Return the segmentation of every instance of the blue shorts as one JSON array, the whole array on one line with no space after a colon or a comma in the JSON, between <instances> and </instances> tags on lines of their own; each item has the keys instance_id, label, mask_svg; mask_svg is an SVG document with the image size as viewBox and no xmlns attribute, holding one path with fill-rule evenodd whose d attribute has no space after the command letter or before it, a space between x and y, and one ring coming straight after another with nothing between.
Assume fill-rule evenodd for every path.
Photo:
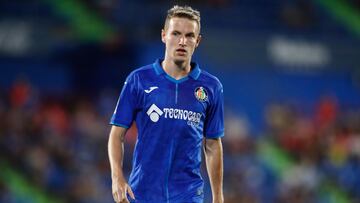
<instances>
[{"instance_id":1,"label":"blue shorts","mask_svg":"<svg viewBox=\"0 0 360 203\"><path fill-rule=\"evenodd\" d=\"M204 199L204 195L202 194L203 195L198 195L185 199L179 199L173 200L161 201L155 200L157 201L141 200L132 200L128 195L129 202L132 203L203 203Z\"/></svg>"}]
</instances>

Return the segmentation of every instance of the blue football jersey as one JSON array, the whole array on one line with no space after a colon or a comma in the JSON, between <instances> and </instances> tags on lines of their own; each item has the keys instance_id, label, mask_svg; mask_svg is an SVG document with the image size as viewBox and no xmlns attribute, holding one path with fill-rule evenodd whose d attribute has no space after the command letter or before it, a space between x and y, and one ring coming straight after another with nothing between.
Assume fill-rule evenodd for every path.
<instances>
[{"instance_id":1,"label":"blue football jersey","mask_svg":"<svg viewBox=\"0 0 360 203\"><path fill-rule=\"evenodd\" d=\"M218 138L224 136L223 95L223 87L219 80L214 76L200 69L197 63L191 63L192 69L187 77L177 80L168 75L161 66L161 60L159 59L154 63L134 70L127 78L122 90L115 110L111 119L110 124L127 128L135 121L138 129L138 136L134 152L133 165L132 171L129 179L129 183L134 192L137 202L155 203L170 202L203 202L203 181L200 173L202 138Z\"/></svg>"}]
</instances>

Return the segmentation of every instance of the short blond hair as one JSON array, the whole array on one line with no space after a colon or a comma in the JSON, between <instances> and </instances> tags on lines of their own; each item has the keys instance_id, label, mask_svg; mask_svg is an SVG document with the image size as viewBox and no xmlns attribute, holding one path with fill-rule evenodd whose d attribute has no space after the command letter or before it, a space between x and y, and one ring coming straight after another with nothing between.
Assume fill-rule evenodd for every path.
<instances>
[{"instance_id":1,"label":"short blond hair","mask_svg":"<svg viewBox=\"0 0 360 203\"><path fill-rule=\"evenodd\" d=\"M186 18L190 20L196 21L197 25L198 23L199 31L200 34L200 26L201 28L200 21L200 12L194 9L189 6L180 6L176 5L167 11L167 15L164 26L164 30L167 30L170 19L176 17L182 18Z\"/></svg>"}]
</instances>

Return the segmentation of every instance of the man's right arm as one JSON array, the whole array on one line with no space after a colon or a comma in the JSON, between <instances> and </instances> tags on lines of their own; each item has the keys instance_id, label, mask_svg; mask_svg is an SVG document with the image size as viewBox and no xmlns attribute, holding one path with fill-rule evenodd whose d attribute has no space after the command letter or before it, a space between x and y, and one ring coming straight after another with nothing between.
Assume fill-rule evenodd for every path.
<instances>
[{"instance_id":1,"label":"man's right arm","mask_svg":"<svg viewBox=\"0 0 360 203\"><path fill-rule=\"evenodd\" d=\"M115 202L128 202L127 197L128 193L132 199L135 199L134 195L124 176L122 168L123 164L124 150L124 142L125 134L127 130L126 128L116 126L112 126L111 131L109 136L108 147L108 154L111 168L112 186L112 192Z\"/></svg>"}]
</instances>

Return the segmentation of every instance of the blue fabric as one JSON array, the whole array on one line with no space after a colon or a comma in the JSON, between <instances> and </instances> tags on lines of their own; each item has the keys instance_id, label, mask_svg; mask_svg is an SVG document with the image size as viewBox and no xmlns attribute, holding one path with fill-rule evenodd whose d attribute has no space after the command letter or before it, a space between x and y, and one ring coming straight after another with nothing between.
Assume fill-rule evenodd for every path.
<instances>
[{"instance_id":1,"label":"blue fabric","mask_svg":"<svg viewBox=\"0 0 360 203\"><path fill-rule=\"evenodd\" d=\"M217 138L224 135L223 92L221 83L217 78L200 69L196 63L192 63L192 70L187 77L177 80L166 74L160 65L162 60L158 60L154 63L137 69L128 76L119 98L115 111L109 124L120 126L130 126L135 119L138 129L138 137L134 151L133 166L129 181L138 202L203 202L203 181L200 173L202 138Z\"/></svg>"}]
</instances>

